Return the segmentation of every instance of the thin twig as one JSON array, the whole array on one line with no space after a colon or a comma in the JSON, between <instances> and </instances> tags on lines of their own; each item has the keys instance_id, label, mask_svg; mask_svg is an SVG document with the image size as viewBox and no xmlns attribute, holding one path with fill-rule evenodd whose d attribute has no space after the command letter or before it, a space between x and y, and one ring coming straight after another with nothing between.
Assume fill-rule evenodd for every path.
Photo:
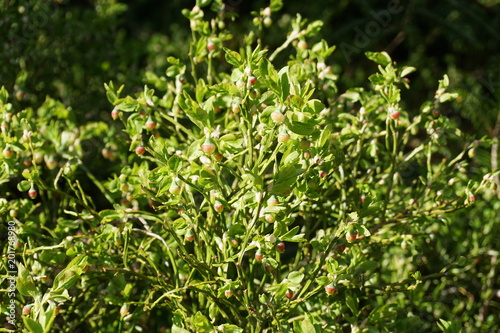
<instances>
[{"instance_id":1,"label":"thin twig","mask_svg":"<svg viewBox=\"0 0 500 333\"><path fill-rule=\"evenodd\" d=\"M493 139L493 143L491 147L491 162L492 172L494 172L498 170L498 152L499 146L500 124L500 112L498 112L496 123L492 133ZM496 185L497 189L497 196L500 200L500 190L498 190L500 187L500 177L498 174L494 176L494 181Z\"/></svg>"}]
</instances>

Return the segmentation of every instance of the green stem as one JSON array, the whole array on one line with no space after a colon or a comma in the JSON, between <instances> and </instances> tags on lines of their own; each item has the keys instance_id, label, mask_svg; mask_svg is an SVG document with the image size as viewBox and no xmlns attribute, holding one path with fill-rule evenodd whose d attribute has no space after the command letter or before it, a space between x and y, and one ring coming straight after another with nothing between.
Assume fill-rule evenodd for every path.
<instances>
[{"instance_id":1,"label":"green stem","mask_svg":"<svg viewBox=\"0 0 500 333\"><path fill-rule=\"evenodd\" d=\"M315 279L322 268L329 254L338 243L334 241L331 241L326 250L322 254L319 261L308 278L309 283L306 283L300 291L298 295L299 300L307 290L309 286ZM345 218L347 211L347 206L343 205L339 214L338 221L339 226ZM339 166L339 172L342 182L345 183L345 176L344 171L342 166ZM347 198L347 194L343 185L341 192L342 197L342 201L345 202ZM333 237L333 239L336 239L341 235L337 232ZM292 309L298 305L298 301L297 303L292 302ZM312 293L308 298L313 295Z\"/></svg>"},{"instance_id":2,"label":"green stem","mask_svg":"<svg viewBox=\"0 0 500 333\"><path fill-rule=\"evenodd\" d=\"M194 137L194 135L192 131L188 129L177 121L176 119L172 118L169 116L162 112L160 112L161 117L162 117L171 123L175 126L175 129L179 129L183 131L188 137ZM178 131L176 132L180 135L181 135Z\"/></svg>"},{"instance_id":3,"label":"green stem","mask_svg":"<svg viewBox=\"0 0 500 333\"><path fill-rule=\"evenodd\" d=\"M264 175L266 171L272 163L276 163L276 157L279 151L280 145L280 143L278 143L275 148L270 157L265 160L262 164L263 165L259 165L260 169L259 171L259 175ZM260 154L263 155L265 154Z\"/></svg>"},{"instance_id":4,"label":"green stem","mask_svg":"<svg viewBox=\"0 0 500 333\"><path fill-rule=\"evenodd\" d=\"M193 47L196 43L196 36L194 31L192 29L192 40L190 44L189 54L188 52L188 54L191 66L191 74L195 83L197 82L196 65L195 65L193 57L194 57L193 51Z\"/></svg>"},{"instance_id":5,"label":"green stem","mask_svg":"<svg viewBox=\"0 0 500 333\"><path fill-rule=\"evenodd\" d=\"M38 179L37 184L39 187L49 192L56 193L62 197L71 199L83 207L87 210L96 218L100 221L101 220L99 215L98 212L91 207L84 201L81 200L77 197L71 195L63 191L56 189L51 188L46 185L41 179Z\"/></svg>"},{"instance_id":6,"label":"green stem","mask_svg":"<svg viewBox=\"0 0 500 333\"><path fill-rule=\"evenodd\" d=\"M265 197L264 192L262 196L262 197L258 203L258 205L255 210L254 213L252 220L248 226L247 227L247 231L243 242L241 245L241 250L240 255L238 261L238 266L241 266L244 254L246 253L245 248L247 247L250 238L254 229L257 224L259 217L260 211L262 207L263 203L263 198Z\"/></svg>"},{"instance_id":7,"label":"green stem","mask_svg":"<svg viewBox=\"0 0 500 333\"><path fill-rule=\"evenodd\" d=\"M392 151L391 162L388 174L387 181L387 189L385 194L385 198L383 202L383 208L381 214L381 219L382 223L385 223L387 216L387 208L390 201L391 193L393 189L393 184L395 172L396 168L395 168L397 156L398 146L398 133L394 126L393 122L388 116L386 123L386 143L388 151L391 147L389 141L389 136L393 135L392 136Z\"/></svg>"},{"instance_id":8,"label":"green stem","mask_svg":"<svg viewBox=\"0 0 500 333\"><path fill-rule=\"evenodd\" d=\"M293 41L293 40L297 39L298 36L294 36L292 31L292 33L287 39L280 47L276 48L269 58L270 61L272 62L278 54L289 46Z\"/></svg>"},{"instance_id":9,"label":"green stem","mask_svg":"<svg viewBox=\"0 0 500 333\"><path fill-rule=\"evenodd\" d=\"M175 259L174 259L172 251L170 247L162 237L157 234L153 233L153 232L135 228L131 230L138 232L144 233L146 235L154 238L160 240L160 241L164 246L165 247L168 258L169 259L172 266L174 276L178 276L178 271ZM175 279L176 283L178 283L178 279Z\"/></svg>"},{"instance_id":10,"label":"green stem","mask_svg":"<svg viewBox=\"0 0 500 333\"><path fill-rule=\"evenodd\" d=\"M211 86L213 82L212 74L213 70L212 54L210 53L209 52L208 57L207 66L208 64L207 72L207 76L208 84Z\"/></svg>"}]
</instances>

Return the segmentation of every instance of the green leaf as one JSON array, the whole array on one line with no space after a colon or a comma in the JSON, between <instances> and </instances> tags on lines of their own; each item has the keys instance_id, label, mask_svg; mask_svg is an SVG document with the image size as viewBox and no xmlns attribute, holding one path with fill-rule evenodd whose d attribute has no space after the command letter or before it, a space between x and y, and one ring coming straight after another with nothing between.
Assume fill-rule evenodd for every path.
<instances>
[{"instance_id":1,"label":"green leaf","mask_svg":"<svg viewBox=\"0 0 500 333\"><path fill-rule=\"evenodd\" d=\"M357 317L358 313L358 300L354 295L354 297L350 295L346 295L346 304L349 308L355 317Z\"/></svg>"},{"instance_id":2,"label":"green leaf","mask_svg":"<svg viewBox=\"0 0 500 333\"><path fill-rule=\"evenodd\" d=\"M175 323L172 327L172 333L189 333L191 332L187 330L178 326L175 325Z\"/></svg>"},{"instance_id":3,"label":"green leaf","mask_svg":"<svg viewBox=\"0 0 500 333\"><path fill-rule=\"evenodd\" d=\"M269 286L268 289L269 292L274 293L274 297L277 299L279 299L283 297L288 289L288 284L286 283L279 283L281 284L277 284Z\"/></svg>"},{"instance_id":4,"label":"green leaf","mask_svg":"<svg viewBox=\"0 0 500 333\"><path fill-rule=\"evenodd\" d=\"M280 94L281 102L285 102L290 93L290 85L288 75L288 67L284 67L279 73L280 77L279 81L280 89L281 87Z\"/></svg>"},{"instance_id":5,"label":"green leaf","mask_svg":"<svg viewBox=\"0 0 500 333\"><path fill-rule=\"evenodd\" d=\"M225 57L227 62L232 65L236 67L239 67L243 65L243 61L241 55L238 53L229 49L224 47L223 50L224 50L226 54Z\"/></svg>"},{"instance_id":6,"label":"green leaf","mask_svg":"<svg viewBox=\"0 0 500 333\"><path fill-rule=\"evenodd\" d=\"M17 187L20 192L24 192L28 191L31 187L31 183L25 179L17 184Z\"/></svg>"},{"instance_id":7,"label":"green leaf","mask_svg":"<svg viewBox=\"0 0 500 333\"><path fill-rule=\"evenodd\" d=\"M390 64L392 60L391 59L387 52L383 51L385 52L365 52L366 57L371 60L383 66L386 66Z\"/></svg>"},{"instance_id":8,"label":"green leaf","mask_svg":"<svg viewBox=\"0 0 500 333\"><path fill-rule=\"evenodd\" d=\"M273 194L279 194L291 189L293 184L296 180L298 175L300 175L303 171L302 169L298 169L294 166L288 166L281 168L275 177L272 185L271 190Z\"/></svg>"},{"instance_id":9,"label":"green leaf","mask_svg":"<svg viewBox=\"0 0 500 333\"><path fill-rule=\"evenodd\" d=\"M348 214L349 218L350 219L354 222L357 222L359 218L358 214L357 212L353 212Z\"/></svg>"},{"instance_id":10,"label":"green leaf","mask_svg":"<svg viewBox=\"0 0 500 333\"><path fill-rule=\"evenodd\" d=\"M39 317L40 323L44 329L44 333L50 333L55 319L57 314L55 308L56 308L56 304L50 304L45 313L42 312Z\"/></svg>"},{"instance_id":11,"label":"green leaf","mask_svg":"<svg viewBox=\"0 0 500 333\"><path fill-rule=\"evenodd\" d=\"M385 77L379 73L378 73L371 75L369 78L370 82L374 85L384 85L386 82Z\"/></svg>"},{"instance_id":12,"label":"green leaf","mask_svg":"<svg viewBox=\"0 0 500 333\"><path fill-rule=\"evenodd\" d=\"M281 236L287 233L288 232L288 228L286 224L282 221L276 221L275 223L274 230L273 234L278 238L281 239Z\"/></svg>"},{"instance_id":13,"label":"green leaf","mask_svg":"<svg viewBox=\"0 0 500 333\"><path fill-rule=\"evenodd\" d=\"M370 231L363 225L359 225L359 223L356 227L357 233L363 236L368 237L371 235Z\"/></svg>"},{"instance_id":14,"label":"green leaf","mask_svg":"<svg viewBox=\"0 0 500 333\"><path fill-rule=\"evenodd\" d=\"M216 303L211 303L209 306L209 316L212 321L216 319L219 314L219 309Z\"/></svg>"},{"instance_id":15,"label":"green leaf","mask_svg":"<svg viewBox=\"0 0 500 333\"><path fill-rule=\"evenodd\" d=\"M211 332L213 331L213 327L210 323L207 317L202 314L202 313L198 311L192 318L192 324L195 329L196 332L201 332L199 333L207 332Z\"/></svg>"},{"instance_id":16,"label":"green leaf","mask_svg":"<svg viewBox=\"0 0 500 333\"><path fill-rule=\"evenodd\" d=\"M456 93L443 93L439 98L439 102L442 103L446 102L447 101L457 99L459 95Z\"/></svg>"},{"instance_id":17,"label":"green leaf","mask_svg":"<svg viewBox=\"0 0 500 333\"><path fill-rule=\"evenodd\" d=\"M355 89L348 89L343 95L345 98L353 102L355 102L359 101L361 92L354 88Z\"/></svg>"},{"instance_id":18,"label":"green leaf","mask_svg":"<svg viewBox=\"0 0 500 333\"><path fill-rule=\"evenodd\" d=\"M117 98L117 97L114 91L113 82L109 82L111 83L109 85L105 83L104 84L105 89L106 91L106 95L108 99L108 101L112 104L114 104L114 102Z\"/></svg>"},{"instance_id":19,"label":"green leaf","mask_svg":"<svg viewBox=\"0 0 500 333\"><path fill-rule=\"evenodd\" d=\"M295 150L290 153L284 156L283 160L282 161L282 165L285 166L296 165L300 158L300 153L297 151Z\"/></svg>"},{"instance_id":20,"label":"green leaf","mask_svg":"<svg viewBox=\"0 0 500 333\"><path fill-rule=\"evenodd\" d=\"M326 127L321 130L321 133L319 138L317 142L317 147L319 148L323 147L330 137L330 136L332 132L332 125L330 124L329 123Z\"/></svg>"},{"instance_id":21,"label":"green leaf","mask_svg":"<svg viewBox=\"0 0 500 333\"><path fill-rule=\"evenodd\" d=\"M27 150L25 146L21 143L16 141L10 141L9 144L13 151L18 152L23 152ZM23 127L23 129L26 129L27 127L28 131L31 127L27 124L27 120L22 118L20 122ZM24 124L26 126L23 126Z\"/></svg>"},{"instance_id":22,"label":"green leaf","mask_svg":"<svg viewBox=\"0 0 500 333\"><path fill-rule=\"evenodd\" d=\"M336 46L333 46L329 48L327 43L326 41L322 39L321 41L317 43L312 47L312 51L319 54L321 59L323 60L325 59L335 50Z\"/></svg>"},{"instance_id":23,"label":"green leaf","mask_svg":"<svg viewBox=\"0 0 500 333\"><path fill-rule=\"evenodd\" d=\"M309 122L301 122L297 120L290 119L290 121L287 126L289 130L296 134L305 136L310 135L314 132L315 126L314 122L312 120Z\"/></svg>"},{"instance_id":24,"label":"green leaf","mask_svg":"<svg viewBox=\"0 0 500 333\"><path fill-rule=\"evenodd\" d=\"M65 254L70 257L72 257L76 255L77 253L78 255L78 249L76 247L72 246L73 247L69 247L66 251Z\"/></svg>"},{"instance_id":25,"label":"green leaf","mask_svg":"<svg viewBox=\"0 0 500 333\"><path fill-rule=\"evenodd\" d=\"M283 5L282 0L271 0L269 8L270 7L273 13L280 10L281 9Z\"/></svg>"},{"instance_id":26,"label":"green leaf","mask_svg":"<svg viewBox=\"0 0 500 333\"><path fill-rule=\"evenodd\" d=\"M298 109L303 109L305 106L305 101L299 96L295 95L291 95L290 100L290 104L293 108ZM305 109L304 111L309 112L314 111L308 107L306 111Z\"/></svg>"},{"instance_id":27,"label":"green leaf","mask_svg":"<svg viewBox=\"0 0 500 333\"><path fill-rule=\"evenodd\" d=\"M190 10L186 8L185 8L181 10L182 15L189 19L192 19L194 15L192 15Z\"/></svg>"},{"instance_id":28,"label":"green leaf","mask_svg":"<svg viewBox=\"0 0 500 333\"><path fill-rule=\"evenodd\" d=\"M443 79L441 80L439 80L439 88L437 89L446 89L449 85L449 78L447 74L444 74Z\"/></svg>"},{"instance_id":29,"label":"green leaf","mask_svg":"<svg viewBox=\"0 0 500 333\"><path fill-rule=\"evenodd\" d=\"M44 333L42 326L40 324L29 317L25 316L22 317L25 325L31 333Z\"/></svg>"},{"instance_id":30,"label":"green leaf","mask_svg":"<svg viewBox=\"0 0 500 333\"><path fill-rule=\"evenodd\" d=\"M304 274L296 271L291 271L293 272L290 272L287 278L290 282L296 285L299 285L302 281L304 277Z\"/></svg>"},{"instance_id":31,"label":"green leaf","mask_svg":"<svg viewBox=\"0 0 500 333\"><path fill-rule=\"evenodd\" d=\"M19 277L17 281L17 288L20 293L24 296L30 296L35 297L38 293L32 277L30 276L23 278Z\"/></svg>"},{"instance_id":32,"label":"green leaf","mask_svg":"<svg viewBox=\"0 0 500 333\"><path fill-rule=\"evenodd\" d=\"M400 77L404 77L413 72L417 70L416 69L415 67L408 66L404 66L401 72Z\"/></svg>"},{"instance_id":33,"label":"green leaf","mask_svg":"<svg viewBox=\"0 0 500 333\"><path fill-rule=\"evenodd\" d=\"M250 62L253 63L258 63L260 60L268 51L267 49L261 50L261 48L260 44L257 44L257 45L253 51L251 57Z\"/></svg>"},{"instance_id":34,"label":"green leaf","mask_svg":"<svg viewBox=\"0 0 500 333\"><path fill-rule=\"evenodd\" d=\"M441 318L439 318L438 326L443 332L447 332L448 327L452 324L451 323L450 321L447 321Z\"/></svg>"},{"instance_id":35,"label":"green leaf","mask_svg":"<svg viewBox=\"0 0 500 333\"><path fill-rule=\"evenodd\" d=\"M319 285L324 286L330 283L331 281L329 277L325 276L321 276L321 277L316 278L316 283Z\"/></svg>"},{"instance_id":36,"label":"green leaf","mask_svg":"<svg viewBox=\"0 0 500 333\"><path fill-rule=\"evenodd\" d=\"M227 324L223 324L218 327L222 327L222 332L225 333L242 333L243 331L243 329L238 327L239 326Z\"/></svg>"},{"instance_id":37,"label":"green leaf","mask_svg":"<svg viewBox=\"0 0 500 333\"><path fill-rule=\"evenodd\" d=\"M204 7L209 5L212 0L197 0L197 5L200 7Z\"/></svg>"},{"instance_id":38,"label":"green leaf","mask_svg":"<svg viewBox=\"0 0 500 333\"><path fill-rule=\"evenodd\" d=\"M360 212L360 218L363 218L368 216L372 216L377 213L376 212L380 210L382 206L382 202L379 201L377 202L370 203L370 204L367 208ZM368 234L364 236L368 236L370 235L368 232Z\"/></svg>"},{"instance_id":39,"label":"green leaf","mask_svg":"<svg viewBox=\"0 0 500 333\"><path fill-rule=\"evenodd\" d=\"M185 90L182 95L179 95L179 105L186 113L191 121L202 130L206 127L211 127L209 121L209 117L208 113L204 110L195 102L194 102Z\"/></svg>"},{"instance_id":40,"label":"green leaf","mask_svg":"<svg viewBox=\"0 0 500 333\"><path fill-rule=\"evenodd\" d=\"M304 238L304 234L297 234L290 238L284 237L283 238L284 241L291 242L296 242L294 243L300 242L304 242L307 240Z\"/></svg>"},{"instance_id":41,"label":"green leaf","mask_svg":"<svg viewBox=\"0 0 500 333\"><path fill-rule=\"evenodd\" d=\"M71 261L65 269L64 269L55 277L53 285L53 290L66 289L70 288L78 279L84 271L84 269L87 265L87 256L83 255L75 258Z\"/></svg>"},{"instance_id":42,"label":"green leaf","mask_svg":"<svg viewBox=\"0 0 500 333\"><path fill-rule=\"evenodd\" d=\"M126 112L131 112L136 110L139 104L138 103L135 99L129 96L128 96L123 99L119 99L114 102L114 103L118 108L120 110Z\"/></svg>"},{"instance_id":43,"label":"green leaf","mask_svg":"<svg viewBox=\"0 0 500 333\"><path fill-rule=\"evenodd\" d=\"M175 310L172 314L173 315L172 320L173 324L173 328L176 326L183 326L183 321L184 323L185 317L184 312L178 309L179 310ZM180 330L179 332L181 332Z\"/></svg>"},{"instance_id":44,"label":"green leaf","mask_svg":"<svg viewBox=\"0 0 500 333\"><path fill-rule=\"evenodd\" d=\"M325 109L325 108L324 104L320 101L316 99L312 99L307 102L306 107L308 109L304 110L308 112L318 113Z\"/></svg>"},{"instance_id":45,"label":"green leaf","mask_svg":"<svg viewBox=\"0 0 500 333\"><path fill-rule=\"evenodd\" d=\"M182 169L182 160L179 156L175 155L172 155L168 160L168 166L170 170L171 171L175 173L176 173Z\"/></svg>"},{"instance_id":46,"label":"green leaf","mask_svg":"<svg viewBox=\"0 0 500 333\"><path fill-rule=\"evenodd\" d=\"M0 90L0 102L1 102L0 106L6 104L8 100L9 95L7 91L3 85L2 88Z\"/></svg>"},{"instance_id":47,"label":"green leaf","mask_svg":"<svg viewBox=\"0 0 500 333\"><path fill-rule=\"evenodd\" d=\"M172 56L168 56L170 57L167 57L167 60L170 64L175 65L180 65L181 63L179 59Z\"/></svg>"},{"instance_id":48,"label":"green leaf","mask_svg":"<svg viewBox=\"0 0 500 333\"><path fill-rule=\"evenodd\" d=\"M196 100L198 103L202 103L208 91L208 88L204 81L200 78L196 86L196 90L195 94Z\"/></svg>"},{"instance_id":49,"label":"green leaf","mask_svg":"<svg viewBox=\"0 0 500 333\"><path fill-rule=\"evenodd\" d=\"M180 74L181 72L181 68L179 68L179 66L172 65L174 66L169 66L166 71L166 76L170 77L174 77Z\"/></svg>"},{"instance_id":50,"label":"green leaf","mask_svg":"<svg viewBox=\"0 0 500 333\"><path fill-rule=\"evenodd\" d=\"M55 290L50 291L49 295L49 299L50 299L57 303L63 303L67 301L71 298L68 292L68 290L64 289L65 290L61 289L54 291Z\"/></svg>"},{"instance_id":51,"label":"green leaf","mask_svg":"<svg viewBox=\"0 0 500 333\"><path fill-rule=\"evenodd\" d=\"M20 293L25 296L35 296L39 293L38 292L34 284L33 278L30 274L30 272L26 269L22 263L18 263L18 273L17 288Z\"/></svg>"},{"instance_id":52,"label":"green leaf","mask_svg":"<svg viewBox=\"0 0 500 333\"><path fill-rule=\"evenodd\" d=\"M105 223L110 222L114 220L118 219L122 217L122 214L117 211L113 210L104 210L100 212L99 211L99 216L103 217L101 223Z\"/></svg>"},{"instance_id":53,"label":"green leaf","mask_svg":"<svg viewBox=\"0 0 500 333\"><path fill-rule=\"evenodd\" d=\"M439 322L437 324L438 326L441 330L442 331L446 333L458 333L462 332L462 324L460 320L459 319L452 322L453 321L447 321L441 318L439 318Z\"/></svg>"},{"instance_id":54,"label":"green leaf","mask_svg":"<svg viewBox=\"0 0 500 333\"><path fill-rule=\"evenodd\" d=\"M318 34L321 29L323 25L323 22L319 20L315 21L314 21L309 24L306 29L306 36L314 36Z\"/></svg>"},{"instance_id":55,"label":"green leaf","mask_svg":"<svg viewBox=\"0 0 500 333\"><path fill-rule=\"evenodd\" d=\"M293 228L292 229L281 236L282 237L290 238L296 235L300 229L300 228L301 227L297 226Z\"/></svg>"},{"instance_id":56,"label":"green leaf","mask_svg":"<svg viewBox=\"0 0 500 333\"><path fill-rule=\"evenodd\" d=\"M278 78L278 74L276 70L270 61L264 58L260 63L259 65L260 75L264 77L268 77L269 81L273 82L277 82Z\"/></svg>"},{"instance_id":57,"label":"green leaf","mask_svg":"<svg viewBox=\"0 0 500 333\"><path fill-rule=\"evenodd\" d=\"M298 225L291 230L287 232L280 237L281 240L291 242L302 242L306 240L303 238L304 234L297 234L300 228Z\"/></svg>"},{"instance_id":58,"label":"green leaf","mask_svg":"<svg viewBox=\"0 0 500 333\"><path fill-rule=\"evenodd\" d=\"M295 321L294 326L294 331L297 333L316 333L316 330L314 326L308 318L305 319L300 321Z\"/></svg>"},{"instance_id":59,"label":"green leaf","mask_svg":"<svg viewBox=\"0 0 500 333\"><path fill-rule=\"evenodd\" d=\"M305 136L310 135L314 132L314 127L316 124L316 120L313 119L309 113L305 113L296 111L297 112L287 112L287 117L288 119L287 126L289 130L296 134Z\"/></svg>"}]
</instances>

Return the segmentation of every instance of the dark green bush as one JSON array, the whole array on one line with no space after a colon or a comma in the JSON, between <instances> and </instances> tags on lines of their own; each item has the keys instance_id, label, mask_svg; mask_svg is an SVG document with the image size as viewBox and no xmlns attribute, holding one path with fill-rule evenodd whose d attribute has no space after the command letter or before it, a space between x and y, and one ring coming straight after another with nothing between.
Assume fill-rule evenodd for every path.
<instances>
[{"instance_id":1,"label":"dark green bush","mask_svg":"<svg viewBox=\"0 0 500 333\"><path fill-rule=\"evenodd\" d=\"M15 65L32 58L22 72L6 78L18 86L0 90L1 139L0 211L3 261L5 290L1 308L8 321L12 301L17 327L33 332L137 331L202 332L416 332L488 332L498 330L497 235L498 181L497 151L500 123L486 127L496 117L494 80L481 88L467 80L454 92L446 74L430 90L412 97L413 84L425 86L415 67L398 65L388 53L358 51L370 61L350 77L336 63L344 40L331 47L328 20L305 20L306 15L280 16L281 0L272 0L268 9L253 8L246 2L231 9L218 1L200 0L196 7L181 11L191 29L189 43L180 43L185 32L166 38L158 34L140 51L128 39L126 29L140 29L120 3L96 2L93 10L69 4L30 4L54 18L54 26L65 26L69 36L92 36L104 47L108 37L121 35L114 50L98 48L42 70L72 70L55 81L52 73L37 70L48 59L41 55L69 54L80 47L62 43L47 49L52 40L49 25L8 57ZM9 4L4 7L13 26L21 21L18 4ZM144 63L144 88L137 88L141 69L126 70L129 64ZM112 106L102 106L93 100L100 88ZM110 110L114 123L96 115L105 108ZM120 55L101 71L98 67L115 53ZM330 10L347 13L353 8L342 4ZM88 35L80 30L91 22L97 23ZM77 74L87 69L89 80L76 80ZM485 108L484 117L473 111L474 107ZM26 96L19 96L20 86L27 87ZM354 57L345 68L353 68L357 61ZM144 29L161 29L153 22ZM372 9L363 1L362 13ZM452 71L450 77L459 77L459 71ZM491 98L483 98L485 87Z\"/></svg>"}]
</instances>

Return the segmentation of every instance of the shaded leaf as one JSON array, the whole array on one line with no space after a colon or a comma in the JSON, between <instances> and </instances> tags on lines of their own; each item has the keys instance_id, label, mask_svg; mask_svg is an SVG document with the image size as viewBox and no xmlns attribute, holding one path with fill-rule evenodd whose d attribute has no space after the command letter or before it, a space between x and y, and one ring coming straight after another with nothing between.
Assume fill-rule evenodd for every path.
<instances>
[{"instance_id":1,"label":"shaded leaf","mask_svg":"<svg viewBox=\"0 0 500 333\"><path fill-rule=\"evenodd\" d=\"M365 52L366 57L371 60L383 66L386 66L390 64L392 60L391 59L387 52L383 51L385 52Z\"/></svg>"},{"instance_id":2,"label":"shaded leaf","mask_svg":"<svg viewBox=\"0 0 500 333\"><path fill-rule=\"evenodd\" d=\"M42 326L40 324L29 317L25 316L22 317L25 325L31 333L44 333Z\"/></svg>"}]
</instances>

